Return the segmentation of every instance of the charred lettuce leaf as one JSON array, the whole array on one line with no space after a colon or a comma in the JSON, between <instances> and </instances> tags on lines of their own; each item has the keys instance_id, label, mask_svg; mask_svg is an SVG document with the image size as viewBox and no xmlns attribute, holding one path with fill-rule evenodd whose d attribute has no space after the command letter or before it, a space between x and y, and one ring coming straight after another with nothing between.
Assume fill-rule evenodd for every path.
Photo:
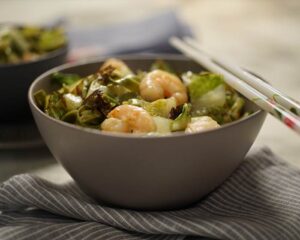
<instances>
[{"instance_id":1,"label":"charred lettuce leaf","mask_svg":"<svg viewBox=\"0 0 300 240\"><path fill-rule=\"evenodd\" d=\"M34 60L47 53L66 45L67 41L66 36L64 32L61 28L56 27L50 28L45 28L34 26L12 26L5 24L1 24L0 29L0 63L16 63L24 61L30 61Z\"/></svg>"},{"instance_id":2,"label":"charred lettuce leaf","mask_svg":"<svg viewBox=\"0 0 300 240\"><path fill-rule=\"evenodd\" d=\"M130 99L124 103L134 105L140 107L141 107L146 110L149 114L153 116L157 116L165 118L168 118L172 109L176 107L176 99L173 97L166 99L159 99L155 101L151 102L148 102L144 100L135 98Z\"/></svg>"},{"instance_id":3,"label":"charred lettuce leaf","mask_svg":"<svg viewBox=\"0 0 300 240\"><path fill-rule=\"evenodd\" d=\"M200 74L193 74L189 75L190 80L188 85L188 89L190 97L191 102L194 107L201 107L222 106L225 101L225 84L222 76L217 74L209 73L205 72Z\"/></svg>"},{"instance_id":4,"label":"charred lettuce leaf","mask_svg":"<svg viewBox=\"0 0 300 240\"><path fill-rule=\"evenodd\" d=\"M159 133L169 133L171 132L172 120L167 118L156 116L154 116L153 119L156 125L156 132Z\"/></svg>"},{"instance_id":5,"label":"charred lettuce leaf","mask_svg":"<svg viewBox=\"0 0 300 240\"><path fill-rule=\"evenodd\" d=\"M62 116L68 111L65 105L64 101L62 97L62 94L59 94L57 91L46 97L45 110L46 113L50 116L57 119L61 119Z\"/></svg>"},{"instance_id":6,"label":"charred lettuce leaf","mask_svg":"<svg viewBox=\"0 0 300 240\"><path fill-rule=\"evenodd\" d=\"M192 106L192 113L193 117L204 116L208 116L212 118L220 124L228 123L238 119L242 116L243 113L244 101L235 90L229 87L224 81L223 76L217 74L209 73L205 72L205 73L196 74L189 72L184 75L183 79L187 85L189 93Z\"/></svg>"},{"instance_id":7,"label":"charred lettuce leaf","mask_svg":"<svg viewBox=\"0 0 300 240\"><path fill-rule=\"evenodd\" d=\"M126 88L132 92L139 93L139 86L140 80L137 76L133 75L128 75L124 77L113 81L114 84L122 86Z\"/></svg>"},{"instance_id":8,"label":"charred lettuce leaf","mask_svg":"<svg viewBox=\"0 0 300 240\"><path fill-rule=\"evenodd\" d=\"M219 124L223 124L231 122L237 120L243 116L244 112L244 110L245 100L237 93L233 90L229 88L229 89L226 90L226 100L224 106L198 107L197 109L193 109L192 113L193 117L204 116L209 116L219 123Z\"/></svg>"},{"instance_id":9,"label":"charred lettuce leaf","mask_svg":"<svg viewBox=\"0 0 300 240\"><path fill-rule=\"evenodd\" d=\"M185 130L188 124L191 120L191 105L186 103L185 103L182 108L182 111L180 115L174 120L173 121L171 126L171 130L174 131L181 131Z\"/></svg>"},{"instance_id":10,"label":"charred lettuce leaf","mask_svg":"<svg viewBox=\"0 0 300 240\"><path fill-rule=\"evenodd\" d=\"M71 85L78 81L80 78L80 76L76 74L69 74L58 72L52 74L51 79L52 82L61 85L59 86L67 85Z\"/></svg>"},{"instance_id":11,"label":"charred lettuce leaf","mask_svg":"<svg viewBox=\"0 0 300 240\"><path fill-rule=\"evenodd\" d=\"M34 98L37 105L41 110L44 110L45 107L47 94L46 93L44 90L40 90L34 93Z\"/></svg>"},{"instance_id":12,"label":"charred lettuce leaf","mask_svg":"<svg viewBox=\"0 0 300 240\"><path fill-rule=\"evenodd\" d=\"M84 105L82 106L81 106L77 112L76 123L81 126L86 126L94 128L98 128L100 124L105 118L105 116L100 112L96 109L91 108L88 106Z\"/></svg>"},{"instance_id":13,"label":"charred lettuce leaf","mask_svg":"<svg viewBox=\"0 0 300 240\"><path fill-rule=\"evenodd\" d=\"M91 109L96 110L100 112L105 116L115 107L118 105L118 101L111 97L107 94L100 90L96 90L88 97L84 100L83 105L90 108Z\"/></svg>"},{"instance_id":14,"label":"charred lettuce leaf","mask_svg":"<svg viewBox=\"0 0 300 240\"><path fill-rule=\"evenodd\" d=\"M150 69L151 71L155 70L159 69L157 70L162 70L167 72L175 74L174 68L173 70L172 67L166 62L162 60L159 59L157 60L151 65Z\"/></svg>"},{"instance_id":15,"label":"charred lettuce leaf","mask_svg":"<svg viewBox=\"0 0 300 240\"><path fill-rule=\"evenodd\" d=\"M38 42L37 41L38 50L41 52L46 52L54 50L59 48L65 45L66 43L66 37L64 33L63 29L59 28L52 28L54 29L49 29L46 31L41 31Z\"/></svg>"},{"instance_id":16,"label":"charred lettuce leaf","mask_svg":"<svg viewBox=\"0 0 300 240\"><path fill-rule=\"evenodd\" d=\"M82 102L82 98L79 96L69 93L65 94L64 93L63 98L64 102L67 109L69 111L77 109L81 106Z\"/></svg>"},{"instance_id":17,"label":"charred lettuce leaf","mask_svg":"<svg viewBox=\"0 0 300 240\"><path fill-rule=\"evenodd\" d=\"M73 110L68 112L62 116L61 120L66 122L75 124L77 121L78 110Z\"/></svg>"}]
</instances>

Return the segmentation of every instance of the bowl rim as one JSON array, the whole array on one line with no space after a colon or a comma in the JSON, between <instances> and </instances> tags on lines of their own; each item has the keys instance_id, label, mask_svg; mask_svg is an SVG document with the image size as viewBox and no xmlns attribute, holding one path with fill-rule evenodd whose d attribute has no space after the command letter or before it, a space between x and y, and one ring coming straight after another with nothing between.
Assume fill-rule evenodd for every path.
<instances>
[{"instance_id":1,"label":"bowl rim","mask_svg":"<svg viewBox=\"0 0 300 240\"><path fill-rule=\"evenodd\" d=\"M76 67L88 64L93 64L98 63L107 59L111 57L116 58L123 60L153 60L158 59L173 60L194 61L180 54L162 54L150 53L148 54L130 54L109 56L95 57L61 65L53 68L45 72L36 78L31 84L28 91L28 100L31 107L31 112L35 111L44 118L56 124L75 130L107 137L117 138L140 139L159 139L185 137L193 136L198 135L205 135L210 134L216 131L221 131L225 129L230 128L240 123L249 121L257 117L266 113L260 108L251 114L243 118L237 120L230 123L226 123L219 128L212 129L194 133L176 132L170 134L162 135L152 135L120 133L115 133L102 131L86 127L79 126L56 119L51 117L38 108L34 100L33 95L33 90L38 82L53 73L59 71L66 70L72 67Z\"/></svg>"}]
</instances>

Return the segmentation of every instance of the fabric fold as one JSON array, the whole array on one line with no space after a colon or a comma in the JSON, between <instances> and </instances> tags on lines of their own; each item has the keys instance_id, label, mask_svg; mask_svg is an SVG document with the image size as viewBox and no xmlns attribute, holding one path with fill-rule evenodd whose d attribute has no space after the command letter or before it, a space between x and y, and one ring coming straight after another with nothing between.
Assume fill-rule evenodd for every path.
<instances>
[{"instance_id":1,"label":"fabric fold","mask_svg":"<svg viewBox=\"0 0 300 240\"><path fill-rule=\"evenodd\" d=\"M115 24L107 26L87 28L81 28L68 24L68 22L64 23L66 29L69 36L71 52L70 60L76 60L88 57L105 56L109 56L122 54L141 53L180 53L169 44L169 38L175 36L180 38L193 35L190 27L179 18L174 10L160 11L156 14L139 20L125 22L120 24Z\"/></svg>"},{"instance_id":2,"label":"fabric fold","mask_svg":"<svg viewBox=\"0 0 300 240\"><path fill-rule=\"evenodd\" d=\"M107 207L95 201L87 196L73 183L58 185L32 175L25 174L16 176L3 183L0 188L0 238L5 240L12 239L162 239L191 239L199 237L206 239L288 239L300 239L300 170L292 167L281 160L268 149L264 148L254 153L248 155L236 171L218 188L196 204L185 209L171 211L151 212L137 211Z\"/></svg>"}]
</instances>

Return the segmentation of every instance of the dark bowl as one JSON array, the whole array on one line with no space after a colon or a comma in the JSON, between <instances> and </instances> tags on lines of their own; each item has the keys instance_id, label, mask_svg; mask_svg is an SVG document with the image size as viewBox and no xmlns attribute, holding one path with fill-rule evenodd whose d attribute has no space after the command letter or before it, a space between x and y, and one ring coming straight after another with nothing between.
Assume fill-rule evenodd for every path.
<instances>
[{"instance_id":1,"label":"dark bowl","mask_svg":"<svg viewBox=\"0 0 300 240\"><path fill-rule=\"evenodd\" d=\"M27 100L27 95L28 89L33 80L41 74L46 71L54 67L65 63L68 51L68 46L63 47L48 53L44 55L33 61L23 62L15 64L0 64L0 86L1 91L0 98L1 105L0 114L0 122L18 122L30 119L31 114L29 108Z\"/></svg>"},{"instance_id":2,"label":"dark bowl","mask_svg":"<svg viewBox=\"0 0 300 240\"><path fill-rule=\"evenodd\" d=\"M37 107L33 98L33 93L40 89L53 90L48 77L55 71L60 71L79 74L83 76L95 72L103 61L101 59L96 61L74 64L68 64L48 71L34 81L29 90L29 102L34 117L41 134L53 155L64 167L86 193L105 204L127 208L147 210L163 210L183 207L198 201L204 196L221 184L235 169L244 158L255 139L264 121L266 113L249 101L245 104L247 109L255 112L247 117L213 130L192 134L176 133L169 136L159 137L155 136L143 137L127 134L111 134L92 129L84 128L53 119L44 113ZM179 72L190 70L199 71L203 69L201 66L183 57L164 55L158 57L167 61ZM147 70L151 64L157 57L134 56L121 58L134 70L138 69Z\"/></svg>"}]
</instances>

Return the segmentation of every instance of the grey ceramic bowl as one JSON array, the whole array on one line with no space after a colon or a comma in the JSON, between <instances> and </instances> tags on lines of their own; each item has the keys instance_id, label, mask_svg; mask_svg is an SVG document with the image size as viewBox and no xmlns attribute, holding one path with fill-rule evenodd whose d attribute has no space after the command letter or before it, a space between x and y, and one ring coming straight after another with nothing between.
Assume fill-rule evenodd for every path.
<instances>
[{"instance_id":1,"label":"grey ceramic bowl","mask_svg":"<svg viewBox=\"0 0 300 240\"><path fill-rule=\"evenodd\" d=\"M54 67L65 63L66 58L68 50L67 46L63 47L48 53L33 61L24 62L13 64L0 64L0 82L1 88L0 101L3 106L0 112L0 122L17 122L26 120L30 118L31 116L27 100L27 95L30 84L32 83L34 79L44 72Z\"/></svg>"},{"instance_id":2,"label":"grey ceramic bowl","mask_svg":"<svg viewBox=\"0 0 300 240\"><path fill-rule=\"evenodd\" d=\"M147 210L162 210L180 208L198 201L219 185L230 175L243 159L254 141L264 121L266 114L249 101L246 108L255 112L250 116L224 126L218 129L200 133L190 134L179 133L164 137L140 137L127 134L119 135L104 133L100 131L76 126L56 120L48 116L38 109L33 99L33 93L41 88L49 91L53 89L49 81L49 75L56 71L60 71L79 74L83 76L95 72L103 61L88 62L72 65L66 65L50 70L34 81L29 90L29 101L32 112L41 134L53 155L63 166L85 192L101 202L110 205L127 208ZM190 70L197 71L203 69L199 65L182 57L161 55L159 58L165 59L179 72ZM133 69L143 69L147 70L156 57L131 56L122 59Z\"/></svg>"}]
</instances>

